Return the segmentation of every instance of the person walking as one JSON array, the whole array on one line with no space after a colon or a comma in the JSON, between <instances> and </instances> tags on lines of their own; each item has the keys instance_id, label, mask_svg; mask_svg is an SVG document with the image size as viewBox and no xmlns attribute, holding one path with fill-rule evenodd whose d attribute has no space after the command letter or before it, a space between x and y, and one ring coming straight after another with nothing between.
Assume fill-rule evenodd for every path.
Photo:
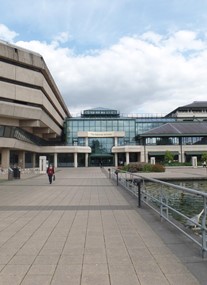
<instances>
[{"instance_id":1,"label":"person walking","mask_svg":"<svg viewBox=\"0 0 207 285\"><path fill-rule=\"evenodd\" d=\"M48 179L49 179L49 183L52 184L53 177L55 173L54 168L52 164L51 163L47 169Z\"/></svg>"}]
</instances>

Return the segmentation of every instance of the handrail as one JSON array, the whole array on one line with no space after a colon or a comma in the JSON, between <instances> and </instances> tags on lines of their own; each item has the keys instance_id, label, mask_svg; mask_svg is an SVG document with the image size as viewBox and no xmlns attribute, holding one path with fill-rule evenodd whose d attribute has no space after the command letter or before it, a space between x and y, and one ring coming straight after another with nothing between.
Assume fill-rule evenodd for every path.
<instances>
[{"instance_id":1,"label":"handrail","mask_svg":"<svg viewBox=\"0 0 207 285\"><path fill-rule=\"evenodd\" d=\"M146 177L142 175L136 173L132 173L125 171L119 170L115 168L108 169L109 173L109 178L115 180L117 186L120 185L130 192L134 196L137 198L138 203L138 207L141 207L141 202L145 204L158 214L160 215L161 219L164 219L190 239L200 247L202 251L202 257L205 257L207 250L207 229L206 225L207 209L207 193L196 190L156 179ZM203 209L200 214L192 218L187 216L182 212L169 205L169 197L168 186L175 191L181 191L182 194L185 193L201 198L203 202ZM158 187L159 196L157 198L147 187L147 182L151 182L155 183L161 187ZM186 227L183 227L183 225L170 216L168 212L174 213L178 215L186 220ZM186 232L188 227L197 227L201 232L201 236L196 236L192 233ZM166 190L163 186L167 186ZM201 223L199 222L201 217Z\"/></svg>"}]
</instances>

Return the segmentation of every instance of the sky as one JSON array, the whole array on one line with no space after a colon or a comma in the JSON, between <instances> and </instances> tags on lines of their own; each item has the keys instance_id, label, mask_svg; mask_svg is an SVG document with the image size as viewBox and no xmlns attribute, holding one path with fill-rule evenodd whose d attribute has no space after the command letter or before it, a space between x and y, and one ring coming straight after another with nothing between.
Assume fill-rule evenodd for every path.
<instances>
[{"instance_id":1,"label":"sky","mask_svg":"<svg viewBox=\"0 0 207 285\"><path fill-rule=\"evenodd\" d=\"M42 55L72 116L80 115L83 110L99 107L116 109L122 114L166 114L180 106L186 105L196 101L207 101L207 0L52 0L0 0L1 13L0 22L0 39L38 53Z\"/></svg>"}]
</instances>

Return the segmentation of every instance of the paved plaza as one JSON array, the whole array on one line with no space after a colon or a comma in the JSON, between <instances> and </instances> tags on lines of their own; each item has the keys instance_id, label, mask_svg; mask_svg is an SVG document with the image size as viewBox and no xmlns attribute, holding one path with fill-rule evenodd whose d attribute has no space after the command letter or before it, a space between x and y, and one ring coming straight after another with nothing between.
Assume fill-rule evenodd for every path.
<instances>
[{"instance_id":1,"label":"paved plaza","mask_svg":"<svg viewBox=\"0 0 207 285\"><path fill-rule=\"evenodd\" d=\"M122 189L118 187L109 179L107 170L96 168L69 168L56 171L56 181L50 185L46 175L25 176L17 180L7 181L1 180L0 185L0 285L66 285L188 285L207 284L207 263L201 256L200 250L165 222L163 223L147 208L137 208L135 200Z\"/></svg>"}]
</instances>

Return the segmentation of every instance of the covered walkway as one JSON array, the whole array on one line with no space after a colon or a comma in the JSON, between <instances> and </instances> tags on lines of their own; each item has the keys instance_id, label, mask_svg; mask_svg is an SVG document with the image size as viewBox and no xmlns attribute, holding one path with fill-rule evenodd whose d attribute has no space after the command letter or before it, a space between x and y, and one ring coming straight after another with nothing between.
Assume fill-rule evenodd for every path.
<instances>
[{"instance_id":1,"label":"covered walkway","mask_svg":"<svg viewBox=\"0 0 207 285\"><path fill-rule=\"evenodd\" d=\"M199 249L165 223L160 223L159 218L155 216L146 208L137 209L136 201L121 189L116 187L102 168L71 168L69 169L61 169L56 172L56 181L50 186L46 175L38 175L17 180L0 182L0 285L49 285L145 285L188 285L207 284L207 277L206 273L207 265L206 261L202 260Z\"/></svg>"}]
</instances>

